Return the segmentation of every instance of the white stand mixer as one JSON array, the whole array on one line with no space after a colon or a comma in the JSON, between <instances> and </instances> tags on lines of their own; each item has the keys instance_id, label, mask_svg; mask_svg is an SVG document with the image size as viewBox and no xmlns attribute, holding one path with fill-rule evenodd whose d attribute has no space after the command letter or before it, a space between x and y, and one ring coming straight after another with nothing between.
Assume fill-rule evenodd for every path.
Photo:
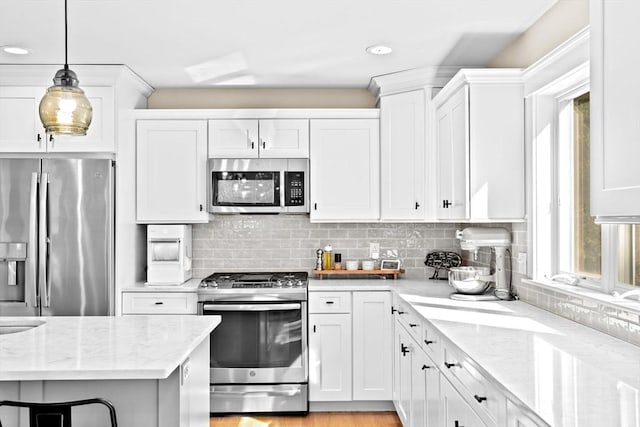
<instances>
[{"instance_id":1,"label":"white stand mixer","mask_svg":"<svg viewBox=\"0 0 640 427\"><path fill-rule=\"evenodd\" d=\"M503 228L495 228L469 227L462 230L456 230L456 238L460 240L461 250L474 251L474 260L477 259L477 252L482 247L491 247L496 253L495 270L493 277L495 285L495 289L493 293L478 295L470 295L459 293L455 293L451 295L451 299L468 300L508 300L512 299L509 279L506 268L506 255L511 245L510 232Z\"/></svg>"}]
</instances>

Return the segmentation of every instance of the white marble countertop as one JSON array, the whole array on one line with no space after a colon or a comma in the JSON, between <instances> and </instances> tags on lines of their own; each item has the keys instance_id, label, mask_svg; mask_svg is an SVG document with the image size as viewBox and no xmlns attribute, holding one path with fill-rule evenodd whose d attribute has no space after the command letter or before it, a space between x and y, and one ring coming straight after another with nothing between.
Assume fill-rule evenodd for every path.
<instances>
[{"instance_id":1,"label":"white marble countertop","mask_svg":"<svg viewBox=\"0 0 640 427\"><path fill-rule=\"evenodd\" d=\"M202 279L191 279L179 285L148 285L142 282L139 282L132 286L128 286L121 288L121 292L191 292L195 293Z\"/></svg>"},{"instance_id":2,"label":"white marble countertop","mask_svg":"<svg viewBox=\"0 0 640 427\"><path fill-rule=\"evenodd\" d=\"M0 335L0 381L45 380L145 379L162 379L168 377L209 334L220 322L219 316L187 316L174 315L168 316L82 317L59 317L25 318L0 317L0 322L4 323L43 320L44 324L23 332Z\"/></svg>"},{"instance_id":3,"label":"white marble countertop","mask_svg":"<svg viewBox=\"0 0 640 427\"><path fill-rule=\"evenodd\" d=\"M410 280L387 281L377 280L313 280L309 287L309 291L362 290L391 289L413 306L415 310L428 320L452 343L474 360L488 378L503 387L508 396L527 406L552 427L572 427L639 426L640 400L640 348L520 301L465 302L448 299L452 289L446 282ZM342 282L363 282L351 284Z\"/></svg>"}]
</instances>

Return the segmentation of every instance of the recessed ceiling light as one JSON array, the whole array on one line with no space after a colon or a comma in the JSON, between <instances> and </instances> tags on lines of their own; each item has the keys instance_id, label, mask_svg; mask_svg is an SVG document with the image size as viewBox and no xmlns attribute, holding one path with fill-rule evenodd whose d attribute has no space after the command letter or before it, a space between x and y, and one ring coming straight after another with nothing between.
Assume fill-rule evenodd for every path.
<instances>
[{"instance_id":1,"label":"recessed ceiling light","mask_svg":"<svg viewBox=\"0 0 640 427\"><path fill-rule=\"evenodd\" d=\"M384 55L388 54L392 52L392 50L390 47L382 45L375 45L366 48L366 51L371 54L376 55Z\"/></svg>"},{"instance_id":2,"label":"recessed ceiling light","mask_svg":"<svg viewBox=\"0 0 640 427\"><path fill-rule=\"evenodd\" d=\"M29 50L18 46L5 46L1 48L3 49L2 50L7 53L17 55L25 55L29 53Z\"/></svg>"}]
</instances>

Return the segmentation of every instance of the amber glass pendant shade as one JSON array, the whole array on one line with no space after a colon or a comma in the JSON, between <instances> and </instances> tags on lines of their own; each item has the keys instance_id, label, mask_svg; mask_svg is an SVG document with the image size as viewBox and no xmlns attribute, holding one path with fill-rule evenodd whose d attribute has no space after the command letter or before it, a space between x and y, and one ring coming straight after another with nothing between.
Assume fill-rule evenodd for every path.
<instances>
[{"instance_id":1,"label":"amber glass pendant shade","mask_svg":"<svg viewBox=\"0 0 640 427\"><path fill-rule=\"evenodd\" d=\"M42 99L39 106L39 115L44 127L48 133L72 135L85 135L92 120L92 107L83 90L78 87L78 82L73 71L66 69L61 69L56 74L54 81L54 85L48 88L46 93Z\"/></svg>"},{"instance_id":2,"label":"amber glass pendant shade","mask_svg":"<svg viewBox=\"0 0 640 427\"><path fill-rule=\"evenodd\" d=\"M88 129L92 119L92 107L83 90L78 86L79 82L75 73L69 69L67 59L67 0L65 0L65 62L64 67L56 72L53 81L54 85L48 88L39 105L39 115L46 132L51 134L74 135L86 135Z\"/></svg>"}]
</instances>

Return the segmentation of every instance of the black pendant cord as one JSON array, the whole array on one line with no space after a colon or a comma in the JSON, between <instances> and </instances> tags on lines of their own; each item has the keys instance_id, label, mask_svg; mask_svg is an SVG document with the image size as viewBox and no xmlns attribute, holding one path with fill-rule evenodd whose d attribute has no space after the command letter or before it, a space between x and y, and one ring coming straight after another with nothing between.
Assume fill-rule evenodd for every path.
<instances>
[{"instance_id":1,"label":"black pendant cord","mask_svg":"<svg viewBox=\"0 0 640 427\"><path fill-rule=\"evenodd\" d=\"M64 15L65 21L64 19L65 33L65 64L64 66L65 70L69 70L68 63L68 58L67 54L68 48L68 40L67 19L67 0L65 0L64 3Z\"/></svg>"}]
</instances>

